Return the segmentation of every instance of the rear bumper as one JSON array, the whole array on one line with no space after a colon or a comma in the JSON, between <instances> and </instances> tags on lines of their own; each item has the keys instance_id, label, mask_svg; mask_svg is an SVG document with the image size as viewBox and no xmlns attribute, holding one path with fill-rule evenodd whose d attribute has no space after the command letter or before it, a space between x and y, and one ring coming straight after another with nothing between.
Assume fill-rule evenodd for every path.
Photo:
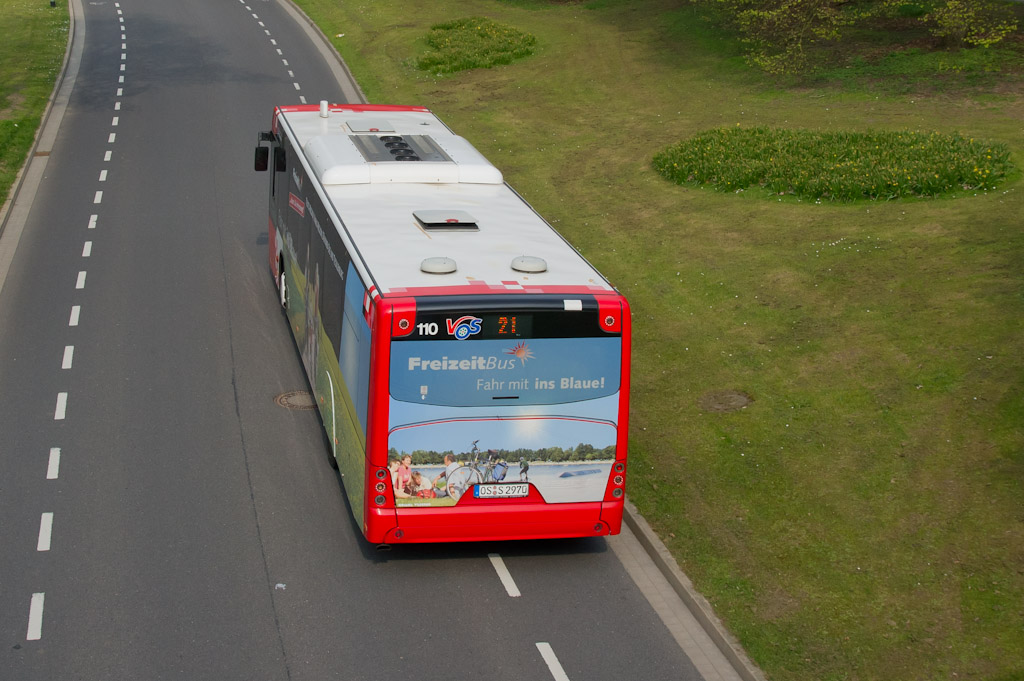
<instances>
[{"instance_id":1,"label":"rear bumper","mask_svg":"<svg viewBox=\"0 0 1024 681\"><path fill-rule=\"evenodd\" d=\"M367 525L367 539L373 543L414 543L509 540L600 536L619 534L624 504L620 501L566 504L524 503L506 504L475 504L465 507L379 510Z\"/></svg>"}]
</instances>

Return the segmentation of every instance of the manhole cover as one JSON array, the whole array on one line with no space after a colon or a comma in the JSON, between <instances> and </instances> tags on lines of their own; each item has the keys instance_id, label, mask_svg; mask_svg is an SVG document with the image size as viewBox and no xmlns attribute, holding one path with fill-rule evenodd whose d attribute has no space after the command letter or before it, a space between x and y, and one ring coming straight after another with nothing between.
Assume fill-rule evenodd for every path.
<instances>
[{"instance_id":1,"label":"manhole cover","mask_svg":"<svg viewBox=\"0 0 1024 681\"><path fill-rule=\"evenodd\" d=\"M740 410L751 404L754 400L753 396L741 391L727 390L709 392L700 397L698 401L700 407L704 412L721 413L732 412Z\"/></svg>"},{"instance_id":2,"label":"manhole cover","mask_svg":"<svg viewBox=\"0 0 1024 681\"><path fill-rule=\"evenodd\" d=\"M277 405L294 410L311 410L316 408L315 402L310 392L306 391L292 391L278 395L274 400Z\"/></svg>"}]
</instances>

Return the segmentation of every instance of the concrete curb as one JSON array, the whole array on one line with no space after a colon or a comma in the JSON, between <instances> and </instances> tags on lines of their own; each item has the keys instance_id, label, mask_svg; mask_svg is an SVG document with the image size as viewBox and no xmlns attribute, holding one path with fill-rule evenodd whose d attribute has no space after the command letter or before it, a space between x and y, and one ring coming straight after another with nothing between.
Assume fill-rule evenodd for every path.
<instances>
[{"instance_id":1,"label":"concrete curb","mask_svg":"<svg viewBox=\"0 0 1024 681\"><path fill-rule=\"evenodd\" d=\"M0 210L0 294L2 292L37 191L45 172L45 168L73 89L84 50L85 30L84 15L80 0L69 0L68 6L69 20L69 37L61 70L49 99L26 162L18 173L9 197Z\"/></svg>"},{"instance_id":2,"label":"concrete curb","mask_svg":"<svg viewBox=\"0 0 1024 681\"><path fill-rule=\"evenodd\" d=\"M766 681L765 675L750 659L737 641L714 613L710 604L694 587L690 579L684 574L667 548L628 498L624 505L624 520L659 570L717 647L745 681Z\"/></svg>"},{"instance_id":3,"label":"concrete curb","mask_svg":"<svg viewBox=\"0 0 1024 681\"><path fill-rule=\"evenodd\" d=\"M335 76L347 100L345 103L368 103L367 99L345 63L327 36L317 24L299 7L291 0L277 0L283 9L292 16L308 35L324 57ZM308 102L313 105L318 102Z\"/></svg>"},{"instance_id":4,"label":"concrete curb","mask_svg":"<svg viewBox=\"0 0 1024 681\"><path fill-rule=\"evenodd\" d=\"M9 196L0 209L0 236L3 235L15 204L30 172L32 164L39 158L44 158L50 151L66 107L67 97L74 82L84 42L84 23L79 32L77 17L78 13L72 5L77 5L77 0L69 0L68 6L69 22L68 39L61 69L44 111L26 162L16 175L15 182ZM69 85L67 93L62 91L66 79ZM72 51L76 51L76 57L72 58ZM71 71L71 79L67 78Z\"/></svg>"}]
</instances>

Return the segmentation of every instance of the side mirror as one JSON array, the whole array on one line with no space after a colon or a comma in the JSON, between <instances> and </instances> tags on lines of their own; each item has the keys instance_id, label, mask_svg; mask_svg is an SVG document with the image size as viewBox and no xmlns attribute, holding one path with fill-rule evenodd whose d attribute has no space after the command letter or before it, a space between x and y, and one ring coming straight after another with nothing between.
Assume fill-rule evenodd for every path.
<instances>
[{"instance_id":1,"label":"side mirror","mask_svg":"<svg viewBox=\"0 0 1024 681\"><path fill-rule=\"evenodd\" d=\"M254 169L256 171L264 171L268 170L269 164L269 155L270 149L267 147L259 146L255 148Z\"/></svg>"}]
</instances>

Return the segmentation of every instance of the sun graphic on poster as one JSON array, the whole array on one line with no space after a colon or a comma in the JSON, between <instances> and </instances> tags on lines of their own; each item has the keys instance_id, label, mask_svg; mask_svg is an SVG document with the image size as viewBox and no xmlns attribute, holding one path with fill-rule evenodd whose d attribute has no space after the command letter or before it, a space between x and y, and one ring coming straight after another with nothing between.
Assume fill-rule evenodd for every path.
<instances>
[{"instance_id":1,"label":"sun graphic on poster","mask_svg":"<svg viewBox=\"0 0 1024 681\"><path fill-rule=\"evenodd\" d=\"M535 358L532 352L528 347L525 342L520 342L510 349L505 351L506 354L511 355L523 361L524 365L527 360Z\"/></svg>"}]
</instances>

